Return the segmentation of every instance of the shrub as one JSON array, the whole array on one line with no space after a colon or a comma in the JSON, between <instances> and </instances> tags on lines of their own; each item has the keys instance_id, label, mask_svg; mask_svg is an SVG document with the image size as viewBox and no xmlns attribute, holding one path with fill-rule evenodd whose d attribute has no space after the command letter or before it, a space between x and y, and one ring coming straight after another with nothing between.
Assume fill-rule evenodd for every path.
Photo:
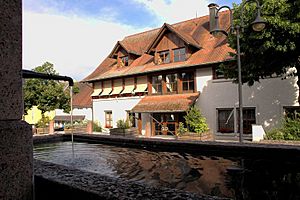
<instances>
[{"instance_id":1,"label":"shrub","mask_svg":"<svg viewBox=\"0 0 300 200\"><path fill-rule=\"evenodd\" d=\"M203 133L204 132L209 130L206 122L206 118L202 116L200 110L193 106L187 111L186 116L184 116L184 117L188 126L189 131L198 133L199 134Z\"/></svg>"},{"instance_id":2,"label":"shrub","mask_svg":"<svg viewBox=\"0 0 300 200\"><path fill-rule=\"evenodd\" d=\"M288 117L284 119L282 123L282 127L280 128L274 129L266 133L266 139L275 140L300 140L300 119L298 118L293 119Z\"/></svg>"},{"instance_id":3,"label":"shrub","mask_svg":"<svg viewBox=\"0 0 300 200\"><path fill-rule=\"evenodd\" d=\"M51 121L49 117L47 116L42 115L42 118L37 122L36 127L39 128L43 128L49 125L50 120Z\"/></svg>"},{"instance_id":4,"label":"shrub","mask_svg":"<svg viewBox=\"0 0 300 200\"><path fill-rule=\"evenodd\" d=\"M177 131L177 135L182 135L188 131L188 129L184 127L184 123L180 122L179 121L179 126Z\"/></svg>"},{"instance_id":5,"label":"shrub","mask_svg":"<svg viewBox=\"0 0 300 200\"><path fill-rule=\"evenodd\" d=\"M102 132L102 128L100 124L101 123L95 122L93 122L93 132Z\"/></svg>"},{"instance_id":6,"label":"shrub","mask_svg":"<svg viewBox=\"0 0 300 200\"><path fill-rule=\"evenodd\" d=\"M131 127L130 124L130 120L128 119L125 121L121 119L117 121L117 128L123 129L127 129Z\"/></svg>"}]
</instances>

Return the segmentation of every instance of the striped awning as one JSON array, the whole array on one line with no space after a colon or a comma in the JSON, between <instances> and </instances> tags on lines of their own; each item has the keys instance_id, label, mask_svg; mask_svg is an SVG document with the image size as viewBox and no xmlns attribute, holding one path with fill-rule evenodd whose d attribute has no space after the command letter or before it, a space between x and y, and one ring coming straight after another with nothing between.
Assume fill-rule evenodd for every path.
<instances>
[{"instance_id":1,"label":"striped awning","mask_svg":"<svg viewBox=\"0 0 300 200\"><path fill-rule=\"evenodd\" d=\"M147 76L142 76L144 77L138 77L137 82L137 86L135 90L134 91L135 93L140 92L145 92L147 89L148 85L147 80Z\"/></svg>"}]
</instances>

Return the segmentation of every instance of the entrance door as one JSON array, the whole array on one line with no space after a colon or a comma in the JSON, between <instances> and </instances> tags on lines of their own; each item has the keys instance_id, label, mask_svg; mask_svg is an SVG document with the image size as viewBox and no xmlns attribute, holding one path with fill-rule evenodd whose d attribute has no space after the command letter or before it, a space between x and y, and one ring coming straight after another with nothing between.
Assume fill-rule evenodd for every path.
<instances>
[{"instance_id":1,"label":"entrance door","mask_svg":"<svg viewBox=\"0 0 300 200\"><path fill-rule=\"evenodd\" d=\"M160 113L155 113L153 114L152 125L153 135L176 135L177 127L178 129L178 114Z\"/></svg>"}]
</instances>

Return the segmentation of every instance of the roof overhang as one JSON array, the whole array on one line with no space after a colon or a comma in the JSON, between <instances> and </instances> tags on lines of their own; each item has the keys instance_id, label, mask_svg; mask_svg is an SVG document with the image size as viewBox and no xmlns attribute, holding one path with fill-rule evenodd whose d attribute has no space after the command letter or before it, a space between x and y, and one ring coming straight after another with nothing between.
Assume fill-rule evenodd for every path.
<instances>
[{"instance_id":1,"label":"roof overhang","mask_svg":"<svg viewBox=\"0 0 300 200\"><path fill-rule=\"evenodd\" d=\"M199 96L199 93L188 93L184 94L165 95L151 96L147 96L142 99L137 105L132 108L131 112L138 113L168 113L183 112L187 111L190 107L190 106L194 104L196 100Z\"/></svg>"}]
</instances>

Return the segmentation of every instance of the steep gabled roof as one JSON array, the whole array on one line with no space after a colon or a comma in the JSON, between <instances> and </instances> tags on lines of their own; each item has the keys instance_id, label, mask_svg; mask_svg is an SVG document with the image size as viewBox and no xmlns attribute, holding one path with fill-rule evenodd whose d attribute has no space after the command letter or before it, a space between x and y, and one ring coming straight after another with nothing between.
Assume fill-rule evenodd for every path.
<instances>
[{"instance_id":1,"label":"steep gabled roof","mask_svg":"<svg viewBox=\"0 0 300 200\"><path fill-rule=\"evenodd\" d=\"M162 64L158 65L154 63L154 56L145 53L157 38L162 29L162 28L152 30L128 36L121 41L122 45L129 51L135 52L142 55L132 62L130 66L122 67L118 67L117 60L112 58L107 58L89 75L83 81L91 82L104 79L115 78L160 71L165 70L184 68L195 66L206 66L210 64L223 62L232 59L228 53L233 52L236 52L228 46L226 35L220 38L216 38L211 35L209 31L209 16L200 17L170 25L165 24L165 28L172 29L180 37L185 39L187 43L199 46L198 50L186 61L177 62ZM219 12L219 18L220 26L225 29L230 27L229 16L229 11Z\"/></svg>"},{"instance_id":2,"label":"steep gabled roof","mask_svg":"<svg viewBox=\"0 0 300 200\"><path fill-rule=\"evenodd\" d=\"M76 108L88 108L92 107L91 95L93 92L93 88L91 84L85 83L76 83L76 87L77 85L79 89L79 93L75 94L73 97L73 107Z\"/></svg>"},{"instance_id":3,"label":"steep gabled roof","mask_svg":"<svg viewBox=\"0 0 300 200\"><path fill-rule=\"evenodd\" d=\"M129 50L131 49L125 46L127 45L124 45L122 41L118 41L111 52L108 57L113 58L113 56L117 53L120 48L123 48L127 53L134 54L140 56L141 54L132 50Z\"/></svg>"},{"instance_id":4,"label":"steep gabled roof","mask_svg":"<svg viewBox=\"0 0 300 200\"><path fill-rule=\"evenodd\" d=\"M200 46L197 41L195 41L193 37L183 32L184 31L177 30L173 27L170 25L166 23L164 23L162 27L160 29L157 35L147 48L146 53L150 53L155 46L157 45L164 35L167 30L168 30L175 34L186 43L186 44L191 45L197 48L198 49L200 49Z\"/></svg>"}]
</instances>

